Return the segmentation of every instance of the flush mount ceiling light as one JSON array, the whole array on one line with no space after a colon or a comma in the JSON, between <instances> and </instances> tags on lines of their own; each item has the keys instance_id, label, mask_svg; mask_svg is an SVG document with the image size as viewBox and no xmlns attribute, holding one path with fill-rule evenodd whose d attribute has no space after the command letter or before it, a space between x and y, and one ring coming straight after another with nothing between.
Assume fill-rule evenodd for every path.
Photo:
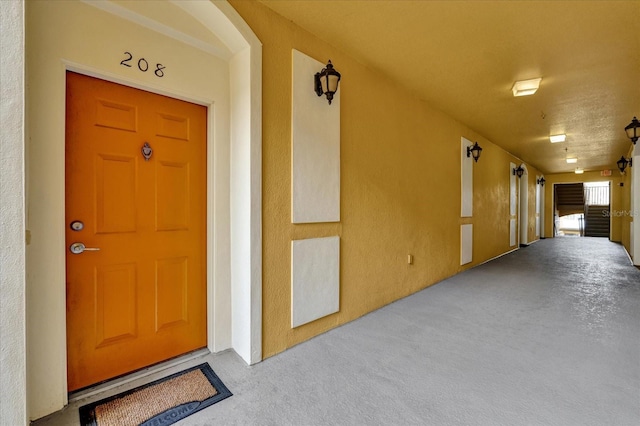
<instances>
[{"instance_id":1,"label":"flush mount ceiling light","mask_svg":"<svg viewBox=\"0 0 640 426\"><path fill-rule=\"evenodd\" d=\"M565 157L566 163L570 164L577 163L577 158L573 157L568 157L568 148L565 148Z\"/></svg>"},{"instance_id":2,"label":"flush mount ceiling light","mask_svg":"<svg viewBox=\"0 0 640 426\"><path fill-rule=\"evenodd\" d=\"M634 145L635 145L637 141L640 137L640 123L636 117L634 117L629 125L625 127L625 131L627 135Z\"/></svg>"},{"instance_id":3,"label":"flush mount ceiling light","mask_svg":"<svg viewBox=\"0 0 640 426\"><path fill-rule=\"evenodd\" d=\"M542 79L543 78L538 78L534 79L520 81L516 81L512 88L513 95L516 97L521 96L525 96L534 94L537 90Z\"/></svg>"},{"instance_id":4,"label":"flush mount ceiling light","mask_svg":"<svg viewBox=\"0 0 640 426\"><path fill-rule=\"evenodd\" d=\"M585 171L581 168L576 168L575 170L575 174L583 174L584 172Z\"/></svg>"},{"instance_id":5,"label":"flush mount ceiling light","mask_svg":"<svg viewBox=\"0 0 640 426\"><path fill-rule=\"evenodd\" d=\"M566 134L560 134L558 135L551 135L550 138L550 142L552 143L556 143L565 142L566 138Z\"/></svg>"}]
</instances>

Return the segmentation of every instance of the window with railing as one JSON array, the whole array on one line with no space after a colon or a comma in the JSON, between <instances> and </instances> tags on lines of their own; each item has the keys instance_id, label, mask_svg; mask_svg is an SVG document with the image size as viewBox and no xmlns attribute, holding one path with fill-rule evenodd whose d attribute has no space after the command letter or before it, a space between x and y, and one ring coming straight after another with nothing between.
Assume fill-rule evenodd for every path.
<instances>
[{"instance_id":1,"label":"window with railing","mask_svg":"<svg viewBox=\"0 0 640 426\"><path fill-rule=\"evenodd\" d=\"M585 205L595 205L608 206L610 203L610 187L609 182L592 182L588 183L584 183Z\"/></svg>"}]
</instances>

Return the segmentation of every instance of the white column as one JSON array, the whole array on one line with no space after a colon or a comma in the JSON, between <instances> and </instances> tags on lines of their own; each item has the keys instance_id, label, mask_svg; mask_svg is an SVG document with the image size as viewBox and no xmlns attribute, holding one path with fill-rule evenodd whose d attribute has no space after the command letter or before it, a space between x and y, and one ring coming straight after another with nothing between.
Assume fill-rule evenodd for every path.
<instances>
[{"instance_id":1,"label":"white column","mask_svg":"<svg viewBox=\"0 0 640 426\"><path fill-rule=\"evenodd\" d=\"M0 1L0 52L0 97L3 101L0 105L0 197L0 295L0 340L1 344L0 359L0 425L27 425L26 385L25 272L25 216L24 141L24 4L20 0Z\"/></svg>"},{"instance_id":2,"label":"white column","mask_svg":"<svg viewBox=\"0 0 640 426\"><path fill-rule=\"evenodd\" d=\"M634 265L640 266L640 168L640 149L636 146L632 154L634 167L631 167L627 170L631 170L631 192L631 210L633 214L631 228L631 240L632 244L630 253L633 259Z\"/></svg>"}]
</instances>

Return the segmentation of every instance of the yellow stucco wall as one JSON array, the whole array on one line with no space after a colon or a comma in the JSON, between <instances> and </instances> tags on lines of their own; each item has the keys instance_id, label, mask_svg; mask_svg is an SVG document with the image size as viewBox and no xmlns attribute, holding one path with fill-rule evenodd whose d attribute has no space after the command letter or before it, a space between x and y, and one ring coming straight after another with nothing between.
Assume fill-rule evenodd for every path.
<instances>
[{"instance_id":1,"label":"yellow stucco wall","mask_svg":"<svg viewBox=\"0 0 640 426\"><path fill-rule=\"evenodd\" d=\"M521 162L460 123L426 104L380 74L330 46L258 3L231 0L231 4L247 22L263 44L263 355L268 357L296 344L512 249L509 245L509 162ZM296 49L322 62L330 59L341 74L341 223L295 225L291 224L291 49ZM294 329L290 325L291 240L337 235L341 237L340 312ZM474 165L474 218L460 218L460 137L479 142L484 149L479 162ZM460 267L460 226L464 223L474 223L473 263ZM535 239L535 169L529 166L529 241ZM414 255L414 265L407 265L407 254Z\"/></svg>"},{"instance_id":2,"label":"yellow stucco wall","mask_svg":"<svg viewBox=\"0 0 640 426\"><path fill-rule=\"evenodd\" d=\"M553 174L545 175L545 236L549 237L553 237L553 222L554 218L553 193L553 185L557 183L604 182L611 182L611 208L612 213L611 220L611 240L617 242L622 242L629 251L629 224L630 218L623 215L618 215L613 212L629 211L630 189L630 184L629 179L625 176L621 176L618 170L612 170L612 176L602 177L600 171L592 171L581 174L569 173ZM621 181L624 185L620 186Z\"/></svg>"}]
</instances>

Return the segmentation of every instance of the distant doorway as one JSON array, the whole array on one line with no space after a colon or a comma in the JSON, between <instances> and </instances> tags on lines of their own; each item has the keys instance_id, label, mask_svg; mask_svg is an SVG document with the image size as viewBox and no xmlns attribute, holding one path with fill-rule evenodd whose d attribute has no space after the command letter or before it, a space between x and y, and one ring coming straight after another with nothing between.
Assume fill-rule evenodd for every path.
<instances>
[{"instance_id":1,"label":"distant doorway","mask_svg":"<svg viewBox=\"0 0 640 426\"><path fill-rule=\"evenodd\" d=\"M610 238L610 182L590 182L584 184L585 200L584 227L584 236Z\"/></svg>"},{"instance_id":2,"label":"distant doorway","mask_svg":"<svg viewBox=\"0 0 640 426\"><path fill-rule=\"evenodd\" d=\"M610 237L610 182L605 181L601 182L573 183L554 184L554 237L571 236Z\"/></svg>"}]
</instances>

